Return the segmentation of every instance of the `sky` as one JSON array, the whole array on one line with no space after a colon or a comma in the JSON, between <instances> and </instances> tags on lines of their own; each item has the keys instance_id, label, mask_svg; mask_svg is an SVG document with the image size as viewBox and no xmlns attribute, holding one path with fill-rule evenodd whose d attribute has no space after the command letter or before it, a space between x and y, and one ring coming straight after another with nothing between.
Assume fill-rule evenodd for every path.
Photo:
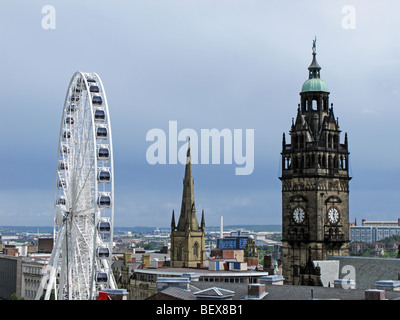
<instances>
[{"instance_id":1,"label":"sky","mask_svg":"<svg viewBox=\"0 0 400 320\"><path fill-rule=\"evenodd\" d=\"M308 68L312 59L312 40L317 37L317 58L321 68L321 78L327 83L342 132L348 133L350 156L350 220L397 220L400 215L398 207L400 167L400 150L398 130L400 111L400 3L396 0L296 1L246 0L134 0L125 1L77 0L1 0L0 5L0 193L0 226L52 226L58 140L64 100L70 79L76 71L95 72L101 77L107 96L113 136L115 183L115 227L143 226L170 227L172 210L180 212L184 164L150 164L145 154L153 142L145 139L152 129L162 129L169 140L169 122L176 121L178 132L189 127L199 135L202 129L254 130L254 170L248 175L235 175L237 163L225 164L193 164L195 201L198 218L204 209L207 226L218 226L223 215L225 224L281 224L281 207L280 156L283 132L287 136L299 102L301 87L308 77ZM178 150L187 142L177 141Z\"/></svg>"}]
</instances>

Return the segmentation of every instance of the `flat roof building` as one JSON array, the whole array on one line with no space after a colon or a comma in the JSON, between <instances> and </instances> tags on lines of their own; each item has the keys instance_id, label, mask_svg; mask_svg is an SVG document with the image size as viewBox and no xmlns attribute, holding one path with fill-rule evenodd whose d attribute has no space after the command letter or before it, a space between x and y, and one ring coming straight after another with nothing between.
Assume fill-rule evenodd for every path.
<instances>
[{"instance_id":1,"label":"flat roof building","mask_svg":"<svg viewBox=\"0 0 400 320\"><path fill-rule=\"evenodd\" d=\"M349 226L350 232L350 242L363 242L370 243L375 242L394 235L400 235L400 226L394 226L374 225L370 225L358 226Z\"/></svg>"}]
</instances>

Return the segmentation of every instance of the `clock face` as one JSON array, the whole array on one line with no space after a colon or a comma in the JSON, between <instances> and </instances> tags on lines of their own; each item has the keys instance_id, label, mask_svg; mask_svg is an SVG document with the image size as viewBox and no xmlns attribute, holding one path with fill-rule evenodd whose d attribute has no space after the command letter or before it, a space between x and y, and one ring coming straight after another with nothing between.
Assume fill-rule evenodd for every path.
<instances>
[{"instance_id":1,"label":"clock face","mask_svg":"<svg viewBox=\"0 0 400 320\"><path fill-rule=\"evenodd\" d=\"M293 218L296 223L301 223L303 222L305 217L305 213L303 209L300 207L298 207L294 209L293 214Z\"/></svg>"},{"instance_id":2,"label":"clock face","mask_svg":"<svg viewBox=\"0 0 400 320\"><path fill-rule=\"evenodd\" d=\"M337 223L339 220L339 213L337 209L333 207L329 209L328 214L328 219L330 223Z\"/></svg>"}]
</instances>

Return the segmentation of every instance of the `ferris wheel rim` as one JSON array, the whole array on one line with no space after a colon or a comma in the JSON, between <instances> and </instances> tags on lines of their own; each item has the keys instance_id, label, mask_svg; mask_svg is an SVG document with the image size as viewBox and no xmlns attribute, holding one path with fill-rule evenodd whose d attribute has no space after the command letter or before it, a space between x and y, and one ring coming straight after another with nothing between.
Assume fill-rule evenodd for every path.
<instances>
[{"instance_id":1,"label":"ferris wheel rim","mask_svg":"<svg viewBox=\"0 0 400 320\"><path fill-rule=\"evenodd\" d=\"M57 182L60 178L58 174L58 167L60 163L60 150L63 139L62 138L63 132L66 132L64 124L66 116L66 108L68 103L68 99L70 96L70 89L76 78L78 75L83 81L87 87L87 83L86 78L83 72L77 70L72 77L69 83L67 92L64 101L63 113L62 113L58 145L57 153L56 172L55 198L54 204L55 208L55 217L54 223L56 223L57 197ZM93 117L91 117L91 124L92 132L91 136L94 142L94 148L96 145L96 139L94 139L94 124ZM97 168L97 160L98 159L94 158L94 164L96 170ZM89 104L91 111L93 108L93 104L92 106L91 102L89 98ZM95 201L95 210L97 210L97 206ZM64 142L63 146L68 145ZM69 207L72 203L68 203ZM63 184L62 186L63 190L64 188Z\"/></svg>"},{"instance_id":2,"label":"ferris wheel rim","mask_svg":"<svg viewBox=\"0 0 400 320\"><path fill-rule=\"evenodd\" d=\"M58 288L58 298L64 298L64 286L67 286L67 298L71 298L75 295L79 295L79 289L69 289L75 285L74 281L81 281L90 292L88 298L93 299L97 289L95 274L98 270L107 269L108 283L101 285L115 288L111 267L111 256L113 234L114 206L114 182L113 149L110 117L107 98L102 81L97 73L89 73L76 71L70 80L65 98L61 120L57 152L55 192L54 193L54 207L53 234L58 252L51 255L51 268L52 275L47 275L53 282L55 268L60 268L60 255L66 264L61 267L62 279ZM95 115L94 97L98 97L102 101L99 107L105 115L104 124L96 124ZM107 220L111 226L108 238L98 230L98 226L102 220ZM109 248L107 258L96 257L97 247ZM76 116L81 135L74 131L74 112L75 104L80 117ZM102 145L106 145L108 156L104 159L100 157ZM78 152L71 143L72 135L74 139L79 139ZM108 195L108 201L105 207L101 207L103 194ZM96 91L92 91L92 87L89 83L89 78L98 86ZM86 266L91 270L89 274L78 270ZM104 172L108 172L108 180L103 181L101 177ZM100 131L106 134L106 138L96 135ZM90 253L92 260L85 256L85 252ZM68 265L70 255L74 265ZM70 272L75 273L75 278L70 277ZM86 139L83 147L80 141ZM71 178L68 173L74 171ZM71 132L66 130L69 125ZM70 157L73 151L77 153ZM103 191L98 187L102 185ZM108 182L110 187L105 187ZM72 176L77 173L78 177Z\"/></svg>"}]
</instances>

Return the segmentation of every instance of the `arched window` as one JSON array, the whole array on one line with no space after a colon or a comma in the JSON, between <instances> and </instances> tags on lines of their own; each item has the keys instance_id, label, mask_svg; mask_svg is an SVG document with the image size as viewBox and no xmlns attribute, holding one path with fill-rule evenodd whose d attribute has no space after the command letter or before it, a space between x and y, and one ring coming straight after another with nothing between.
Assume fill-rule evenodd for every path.
<instances>
[{"instance_id":1,"label":"arched window","mask_svg":"<svg viewBox=\"0 0 400 320\"><path fill-rule=\"evenodd\" d=\"M198 257L199 253L199 244L196 242L193 247L193 255L196 257Z\"/></svg>"},{"instance_id":2,"label":"arched window","mask_svg":"<svg viewBox=\"0 0 400 320\"><path fill-rule=\"evenodd\" d=\"M336 148L334 149L338 148L339 144L339 137L336 135L334 135L333 140L333 148Z\"/></svg>"},{"instance_id":3,"label":"arched window","mask_svg":"<svg viewBox=\"0 0 400 320\"><path fill-rule=\"evenodd\" d=\"M182 246L181 242L178 242L177 247L177 258L178 262L180 260L182 260Z\"/></svg>"},{"instance_id":4,"label":"arched window","mask_svg":"<svg viewBox=\"0 0 400 320\"><path fill-rule=\"evenodd\" d=\"M316 100L312 100L311 107L312 105L312 110L316 111L317 109L317 101Z\"/></svg>"}]
</instances>

